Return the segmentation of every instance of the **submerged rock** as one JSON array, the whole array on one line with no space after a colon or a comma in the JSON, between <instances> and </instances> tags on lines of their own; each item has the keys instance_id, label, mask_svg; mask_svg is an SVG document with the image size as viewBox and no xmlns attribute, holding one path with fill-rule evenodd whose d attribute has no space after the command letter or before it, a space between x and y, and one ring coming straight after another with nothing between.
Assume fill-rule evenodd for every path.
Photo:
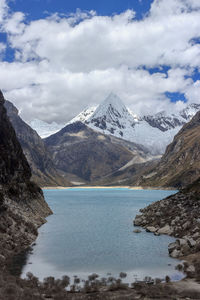
<instances>
[{"instance_id":1,"label":"submerged rock","mask_svg":"<svg viewBox=\"0 0 200 300\"><path fill-rule=\"evenodd\" d=\"M136 229L132 231L135 233L141 233L141 230L140 229Z\"/></svg>"}]
</instances>

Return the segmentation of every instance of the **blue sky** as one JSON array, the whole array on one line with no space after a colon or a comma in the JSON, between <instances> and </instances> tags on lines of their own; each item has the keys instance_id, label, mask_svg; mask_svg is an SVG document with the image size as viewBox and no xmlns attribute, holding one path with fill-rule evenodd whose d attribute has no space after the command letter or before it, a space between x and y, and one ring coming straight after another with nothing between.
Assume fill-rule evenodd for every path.
<instances>
[{"instance_id":1,"label":"blue sky","mask_svg":"<svg viewBox=\"0 0 200 300\"><path fill-rule=\"evenodd\" d=\"M152 2L151 0L140 0L142 1L134 0L108 0L110 1L103 0L99 1L95 0L72 0L74 1L64 0L16 0L10 3L11 8L16 11L22 11L28 14L28 18L29 20L41 18L48 12L51 13L55 13L55 12L68 14L74 12L78 9L85 10L94 10L100 15L111 15L115 13L120 13L128 9L132 9L136 11L136 18L140 19L144 14L148 12L149 9Z\"/></svg>"},{"instance_id":2,"label":"blue sky","mask_svg":"<svg viewBox=\"0 0 200 300\"><path fill-rule=\"evenodd\" d=\"M103 0L102 1L82 0L75 0L71 1L61 0L26 0L28 1L20 0L14 0L9 2L9 6L13 12L21 11L26 14L26 20L30 22L31 21L43 18L55 13L64 14L69 14L74 13L78 10L88 11L92 10L96 11L98 15L104 15L104 16L122 13L128 9L133 9L136 13L135 19L139 20L148 12L152 2L152 0L111 0L107 1ZM7 48L5 60L9 61L13 61L14 50ZM0 34L1 40L6 41L6 34Z\"/></svg>"},{"instance_id":3,"label":"blue sky","mask_svg":"<svg viewBox=\"0 0 200 300\"><path fill-rule=\"evenodd\" d=\"M175 112L194 102L200 103L200 0L112 0L108 1L70 0L0 0L0 86L8 99L15 103L26 121L37 118L50 122L66 122L87 106L95 105L101 102L111 91L115 93L137 114L141 115L166 110Z\"/></svg>"}]
</instances>

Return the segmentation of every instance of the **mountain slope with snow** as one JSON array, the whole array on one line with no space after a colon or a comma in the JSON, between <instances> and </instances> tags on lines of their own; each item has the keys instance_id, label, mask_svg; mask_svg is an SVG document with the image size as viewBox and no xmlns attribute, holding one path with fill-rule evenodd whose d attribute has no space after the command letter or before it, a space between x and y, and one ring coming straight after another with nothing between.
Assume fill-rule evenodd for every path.
<instances>
[{"instance_id":1,"label":"mountain slope with snow","mask_svg":"<svg viewBox=\"0 0 200 300\"><path fill-rule=\"evenodd\" d=\"M93 115L96 110L98 106L93 106L85 109L79 114L75 117L69 122L68 121L67 125L77 122L81 122L86 123L91 116Z\"/></svg>"},{"instance_id":2,"label":"mountain slope with snow","mask_svg":"<svg viewBox=\"0 0 200 300\"><path fill-rule=\"evenodd\" d=\"M185 123L191 120L191 119L200 108L200 105L196 104L191 104L177 114L167 114L165 111L154 115L150 115L142 117L138 117L128 109L124 105L120 98L113 94L110 94L98 107L90 117L85 120L80 120L91 128L99 131L105 134L112 135L147 147L152 154L163 154L167 145L172 142L174 137Z\"/></svg>"},{"instance_id":3,"label":"mountain slope with snow","mask_svg":"<svg viewBox=\"0 0 200 300\"><path fill-rule=\"evenodd\" d=\"M175 114L170 114L164 111L156 114L139 117L132 112L125 106L120 98L112 93L98 106L94 106L86 109L66 124L59 124L55 123L49 124L38 120L30 124L42 137L46 137L57 132L62 128L68 124L72 124L79 121L85 124L92 129L107 135L112 135L119 138L145 146L153 154L163 154L168 144L171 143L174 137L185 123L189 122L196 112L200 110L200 104L192 104L188 106L183 110Z\"/></svg>"}]
</instances>

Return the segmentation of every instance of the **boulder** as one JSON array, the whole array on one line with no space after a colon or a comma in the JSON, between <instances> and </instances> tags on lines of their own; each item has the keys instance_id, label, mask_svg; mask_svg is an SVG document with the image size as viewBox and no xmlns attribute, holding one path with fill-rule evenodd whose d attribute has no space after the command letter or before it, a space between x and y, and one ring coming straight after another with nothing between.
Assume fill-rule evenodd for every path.
<instances>
[{"instance_id":1,"label":"boulder","mask_svg":"<svg viewBox=\"0 0 200 300\"><path fill-rule=\"evenodd\" d=\"M146 226L146 231L149 232L155 233L157 230L154 226L148 226L147 228Z\"/></svg>"},{"instance_id":2,"label":"boulder","mask_svg":"<svg viewBox=\"0 0 200 300\"><path fill-rule=\"evenodd\" d=\"M192 235L193 239L196 239L200 237L200 236L199 232L196 232Z\"/></svg>"},{"instance_id":3,"label":"boulder","mask_svg":"<svg viewBox=\"0 0 200 300\"><path fill-rule=\"evenodd\" d=\"M192 238L188 238L187 240L188 244L191 248L195 246L196 245L196 241L193 239Z\"/></svg>"},{"instance_id":4,"label":"boulder","mask_svg":"<svg viewBox=\"0 0 200 300\"><path fill-rule=\"evenodd\" d=\"M145 217L144 219L143 215L136 215L134 222L135 227L136 226L139 226L143 224L145 221Z\"/></svg>"},{"instance_id":5,"label":"boulder","mask_svg":"<svg viewBox=\"0 0 200 300\"><path fill-rule=\"evenodd\" d=\"M161 216L161 212L158 211L155 213L156 217L160 217Z\"/></svg>"},{"instance_id":6,"label":"boulder","mask_svg":"<svg viewBox=\"0 0 200 300\"><path fill-rule=\"evenodd\" d=\"M141 230L140 229L136 229L132 231L135 233L141 233Z\"/></svg>"},{"instance_id":7,"label":"boulder","mask_svg":"<svg viewBox=\"0 0 200 300\"><path fill-rule=\"evenodd\" d=\"M188 221L186 222L182 225L183 230L184 229L185 230L190 228L191 226L191 222Z\"/></svg>"},{"instance_id":8,"label":"boulder","mask_svg":"<svg viewBox=\"0 0 200 300\"><path fill-rule=\"evenodd\" d=\"M181 217L177 216L176 217L174 220L176 223L179 222L180 218Z\"/></svg>"},{"instance_id":9,"label":"boulder","mask_svg":"<svg viewBox=\"0 0 200 300\"><path fill-rule=\"evenodd\" d=\"M186 244L181 247L181 251L183 254L184 255L190 254L191 249L190 248L188 244Z\"/></svg>"},{"instance_id":10,"label":"boulder","mask_svg":"<svg viewBox=\"0 0 200 300\"><path fill-rule=\"evenodd\" d=\"M180 250L174 249L170 254L170 256L174 258L178 258L178 257L182 256L182 254Z\"/></svg>"},{"instance_id":11,"label":"boulder","mask_svg":"<svg viewBox=\"0 0 200 300\"><path fill-rule=\"evenodd\" d=\"M182 246L187 245L187 240L185 239L180 239L182 238L178 239L177 240L178 244L182 247Z\"/></svg>"},{"instance_id":12,"label":"boulder","mask_svg":"<svg viewBox=\"0 0 200 300\"><path fill-rule=\"evenodd\" d=\"M176 242L170 243L168 246L168 251L170 255L173 251L174 250L176 249L178 245L177 240Z\"/></svg>"},{"instance_id":13,"label":"boulder","mask_svg":"<svg viewBox=\"0 0 200 300\"><path fill-rule=\"evenodd\" d=\"M186 270L187 273L195 273L195 267L192 265L190 265Z\"/></svg>"},{"instance_id":14,"label":"boulder","mask_svg":"<svg viewBox=\"0 0 200 300\"><path fill-rule=\"evenodd\" d=\"M170 226L169 225L165 225L165 226L159 229L158 232L159 233L161 234L165 234L170 235L172 232L172 230Z\"/></svg>"}]
</instances>

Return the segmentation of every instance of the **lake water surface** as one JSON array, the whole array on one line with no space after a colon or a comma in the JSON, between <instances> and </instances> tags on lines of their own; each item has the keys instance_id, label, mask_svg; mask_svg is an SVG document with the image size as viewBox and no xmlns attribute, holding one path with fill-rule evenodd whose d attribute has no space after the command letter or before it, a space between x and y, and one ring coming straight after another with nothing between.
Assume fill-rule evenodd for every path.
<instances>
[{"instance_id":1,"label":"lake water surface","mask_svg":"<svg viewBox=\"0 0 200 300\"><path fill-rule=\"evenodd\" d=\"M173 268L178 264L178 261L169 257L167 247L174 239L170 237L162 235L158 237L144 231L138 234L134 233L133 220L140 209L175 192L173 191L149 190L132 190L123 188L107 189L90 189L72 188L74 189L56 190L44 190L45 199L55 214L47 218L48 222L39 229L39 235L33 249L33 253L29 255L27 264L23 267L22 278L29 270L41 279L48 276L60 277L65 274L70 276L77 275L84 279L90 274L95 272L102 276L106 276L107 272L117 277L121 271L128 273L127 282L133 282L135 278L142 279L146 276L159 277L171 276L173 280L180 279L181 274Z\"/></svg>"}]
</instances>

